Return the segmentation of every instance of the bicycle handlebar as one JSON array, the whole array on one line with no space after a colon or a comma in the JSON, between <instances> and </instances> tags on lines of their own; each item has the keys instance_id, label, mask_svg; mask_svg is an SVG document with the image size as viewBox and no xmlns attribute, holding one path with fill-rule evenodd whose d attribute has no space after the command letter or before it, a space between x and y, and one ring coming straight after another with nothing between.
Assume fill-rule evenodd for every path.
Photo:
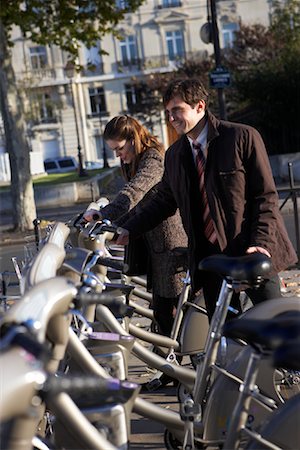
<instances>
[{"instance_id":1,"label":"bicycle handlebar","mask_svg":"<svg viewBox=\"0 0 300 450\"><path fill-rule=\"evenodd\" d=\"M134 292L135 287L134 285L119 283L105 283L105 290L108 292L112 292L115 296L122 295L129 295L133 290Z\"/></svg>"},{"instance_id":2,"label":"bicycle handlebar","mask_svg":"<svg viewBox=\"0 0 300 450\"><path fill-rule=\"evenodd\" d=\"M128 265L126 264L122 261L117 260L113 258L105 257L99 257L96 264L99 265L100 265L114 269L118 270L125 273L128 271Z\"/></svg>"},{"instance_id":3,"label":"bicycle handlebar","mask_svg":"<svg viewBox=\"0 0 300 450\"><path fill-rule=\"evenodd\" d=\"M49 349L45 345L38 342L35 336L33 336L25 325L11 325L5 330L1 330L1 337L0 350L4 350L8 348L13 345L18 345L29 353L33 355L37 359L44 360L49 358L51 353Z\"/></svg>"},{"instance_id":4,"label":"bicycle handlebar","mask_svg":"<svg viewBox=\"0 0 300 450\"><path fill-rule=\"evenodd\" d=\"M100 304L106 306L111 310L114 315L130 315L130 313L133 313L133 308L123 303L122 300L118 300L115 296L114 292L110 293L79 293L74 300L75 306L76 308L94 304Z\"/></svg>"},{"instance_id":5,"label":"bicycle handlebar","mask_svg":"<svg viewBox=\"0 0 300 450\"><path fill-rule=\"evenodd\" d=\"M89 401L105 403L113 403L126 402L133 394L138 387L138 384L131 382L122 381L113 378L107 379L101 379L97 376L68 376L58 377L53 375L48 378L43 387L40 394L43 399L46 400L55 396L60 393L64 392L74 398L84 395L85 399L89 396Z\"/></svg>"}]
</instances>

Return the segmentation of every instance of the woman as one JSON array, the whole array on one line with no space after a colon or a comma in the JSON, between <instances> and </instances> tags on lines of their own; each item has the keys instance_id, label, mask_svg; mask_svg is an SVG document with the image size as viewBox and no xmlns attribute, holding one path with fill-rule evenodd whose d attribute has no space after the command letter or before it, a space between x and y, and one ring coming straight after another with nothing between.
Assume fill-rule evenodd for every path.
<instances>
[{"instance_id":1,"label":"woman","mask_svg":"<svg viewBox=\"0 0 300 450\"><path fill-rule=\"evenodd\" d=\"M98 212L94 210L90 210L85 213L84 218L90 221L94 215L98 213L99 220L107 219L121 226L130 215L134 214L137 209L142 208L144 203L155 193L155 185L160 182L163 173L164 157L164 150L162 145L155 136L151 135L147 129L131 116L121 115L112 119L106 126L104 132L104 138L108 146L120 157L122 172L126 182L124 186L119 192L114 200ZM187 238L182 225L178 210L175 215L169 218L154 229L146 233L144 237L149 251L150 266L147 275L148 286L152 288L153 298L152 308L161 334L169 336L172 328L174 313L182 286L182 279L185 273L187 262L185 256L172 253L173 248L187 247Z\"/></svg>"}]
</instances>

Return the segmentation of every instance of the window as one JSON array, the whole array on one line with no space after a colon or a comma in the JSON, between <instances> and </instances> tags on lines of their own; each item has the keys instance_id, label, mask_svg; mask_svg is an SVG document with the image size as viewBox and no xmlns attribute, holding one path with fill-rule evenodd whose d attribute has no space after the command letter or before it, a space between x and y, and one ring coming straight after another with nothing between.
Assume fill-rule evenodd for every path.
<instances>
[{"instance_id":1,"label":"window","mask_svg":"<svg viewBox=\"0 0 300 450\"><path fill-rule=\"evenodd\" d=\"M235 33L238 29L238 24L234 23L226 23L228 24L223 24L222 29L223 43L223 47L226 48L232 47L235 39Z\"/></svg>"},{"instance_id":2,"label":"window","mask_svg":"<svg viewBox=\"0 0 300 450\"><path fill-rule=\"evenodd\" d=\"M42 122L48 122L52 120L54 118L53 113L53 108L50 95L46 93L44 93L39 96L39 108L40 118Z\"/></svg>"},{"instance_id":3,"label":"window","mask_svg":"<svg viewBox=\"0 0 300 450\"><path fill-rule=\"evenodd\" d=\"M120 10L128 9L129 8L129 4L127 0L116 0L115 5L116 3L116 8Z\"/></svg>"},{"instance_id":4,"label":"window","mask_svg":"<svg viewBox=\"0 0 300 450\"><path fill-rule=\"evenodd\" d=\"M135 36L131 35L129 36L128 36L120 42L120 46L122 62L125 65L129 65L136 62L137 60L137 52Z\"/></svg>"},{"instance_id":5,"label":"window","mask_svg":"<svg viewBox=\"0 0 300 450\"><path fill-rule=\"evenodd\" d=\"M98 46L95 46L88 49L87 47L83 47L84 61L85 64L91 64L95 66L99 66L101 63L101 57L100 55Z\"/></svg>"},{"instance_id":6,"label":"window","mask_svg":"<svg viewBox=\"0 0 300 450\"><path fill-rule=\"evenodd\" d=\"M68 167L74 168L74 163L72 159L70 158L65 158L67 159L62 159L58 161L58 164L60 168L70 168Z\"/></svg>"},{"instance_id":7,"label":"window","mask_svg":"<svg viewBox=\"0 0 300 450\"><path fill-rule=\"evenodd\" d=\"M179 0L162 0L162 8L174 7L181 6L181 1Z\"/></svg>"},{"instance_id":8,"label":"window","mask_svg":"<svg viewBox=\"0 0 300 450\"><path fill-rule=\"evenodd\" d=\"M46 161L45 160L44 165L46 171L49 170L53 170L57 169L57 164L53 161Z\"/></svg>"},{"instance_id":9,"label":"window","mask_svg":"<svg viewBox=\"0 0 300 450\"><path fill-rule=\"evenodd\" d=\"M47 65L47 57L46 48L43 46L35 46L37 47L33 47L29 48L30 55L30 59L31 67L33 70L37 70L45 68Z\"/></svg>"},{"instance_id":10,"label":"window","mask_svg":"<svg viewBox=\"0 0 300 450\"><path fill-rule=\"evenodd\" d=\"M129 110L135 105L141 102L141 93L139 89L136 86L127 84L125 86L125 91L127 103L127 109Z\"/></svg>"},{"instance_id":11,"label":"window","mask_svg":"<svg viewBox=\"0 0 300 450\"><path fill-rule=\"evenodd\" d=\"M105 100L105 96L103 87L99 87L95 88L89 88L89 93L91 109L92 115L98 116L102 113L107 112L106 104Z\"/></svg>"},{"instance_id":12,"label":"window","mask_svg":"<svg viewBox=\"0 0 300 450\"><path fill-rule=\"evenodd\" d=\"M57 157L53 158L48 158L44 160L44 167L46 172L49 173L60 173L71 172L76 170L78 166L77 162L74 157Z\"/></svg>"},{"instance_id":13,"label":"window","mask_svg":"<svg viewBox=\"0 0 300 450\"><path fill-rule=\"evenodd\" d=\"M167 31L166 34L166 40L168 52L169 59L170 61L174 61L175 59L184 55L184 43L183 34L181 30L176 30L174 31Z\"/></svg>"}]
</instances>

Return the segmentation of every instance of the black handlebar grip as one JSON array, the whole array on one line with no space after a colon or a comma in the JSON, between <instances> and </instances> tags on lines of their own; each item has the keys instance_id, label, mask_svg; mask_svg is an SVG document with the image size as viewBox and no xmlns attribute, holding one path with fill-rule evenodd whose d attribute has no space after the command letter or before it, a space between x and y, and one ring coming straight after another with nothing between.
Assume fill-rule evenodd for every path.
<instances>
[{"instance_id":1,"label":"black handlebar grip","mask_svg":"<svg viewBox=\"0 0 300 450\"><path fill-rule=\"evenodd\" d=\"M113 258L103 257L99 257L97 261L97 264L100 265L118 270L122 272L126 272L128 269L128 265L126 264L122 261L117 260Z\"/></svg>"},{"instance_id":2,"label":"black handlebar grip","mask_svg":"<svg viewBox=\"0 0 300 450\"><path fill-rule=\"evenodd\" d=\"M93 230L91 231L95 234L103 234L104 232L117 233L117 231L119 228L118 226L114 224L108 223L101 221L102 222L97 222L94 226ZM100 220L100 217L98 213L95 213L93 216L93 220Z\"/></svg>"},{"instance_id":3,"label":"black handlebar grip","mask_svg":"<svg viewBox=\"0 0 300 450\"><path fill-rule=\"evenodd\" d=\"M114 378L110 383L110 380L106 380L96 376L64 376L62 377L50 376L45 383L42 390L47 395L55 395L62 392L72 395L81 394L86 392L86 391L98 393L99 395L104 394L109 390L114 390L120 388L120 381Z\"/></svg>"},{"instance_id":4,"label":"black handlebar grip","mask_svg":"<svg viewBox=\"0 0 300 450\"><path fill-rule=\"evenodd\" d=\"M78 293L75 299L74 300L75 306L80 307L93 304L101 304L109 307L113 305L113 306L121 304L121 301L117 300L115 297L114 293L97 293L92 292L88 293Z\"/></svg>"},{"instance_id":5,"label":"black handlebar grip","mask_svg":"<svg viewBox=\"0 0 300 450\"><path fill-rule=\"evenodd\" d=\"M108 404L125 403L134 393L138 386L136 383L120 381L120 380L112 378L106 380L95 376L65 376L61 377L49 376L41 392L41 397L46 400L51 398L56 395L63 392L71 396L73 399L80 407L95 404Z\"/></svg>"},{"instance_id":6,"label":"black handlebar grip","mask_svg":"<svg viewBox=\"0 0 300 450\"><path fill-rule=\"evenodd\" d=\"M111 224L111 225L106 224L102 224L101 227L101 232L108 232L116 234L118 231L119 227L116 225Z\"/></svg>"},{"instance_id":7,"label":"black handlebar grip","mask_svg":"<svg viewBox=\"0 0 300 450\"><path fill-rule=\"evenodd\" d=\"M1 330L1 336L0 351L8 348L12 345L18 345L29 353L33 355L37 359L46 360L50 355L50 351L46 345L37 341L36 337L30 333L26 327L22 325L16 325L12 324L7 328L3 327Z\"/></svg>"},{"instance_id":8,"label":"black handlebar grip","mask_svg":"<svg viewBox=\"0 0 300 450\"><path fill-rule=\"evenodd\" d=\"M121 292L118 295L129 295L135 288L135 286L133 285L126 284L120 283L116 283L108 282L110 283L105 283L105 290L108 292L112 292L116 297L118 292Z\"/></svg>"},{"instance_id":9,"label":"black handlebar grip","mask_svg":"<svg viewBox=\"0 0 300 450\"><path fill-rule=\"evenodd\" d=\"M115 291L111 293L79 293L74 300L75 306L80 307L87 305L96 304L100 304L106 306L110 309L113 314L117 316L132 315L133 309L126 304L119 300L114 297L116 296Z\"/></svg>"},{"instance_id":10,"label":"black handlebar grip","mask_svg":"<svg viewBox=\"0 0 300 450\"><path fill-rule=\"evenodd\" d=\"M12 342L20 346L24 349L29 353L30 353L37 359L39 359L44 360L50 357L50 352L45 345L40 343L34 338L28 335L20 333L21 334L16 334Z\"/></svg>"}]
</instances>

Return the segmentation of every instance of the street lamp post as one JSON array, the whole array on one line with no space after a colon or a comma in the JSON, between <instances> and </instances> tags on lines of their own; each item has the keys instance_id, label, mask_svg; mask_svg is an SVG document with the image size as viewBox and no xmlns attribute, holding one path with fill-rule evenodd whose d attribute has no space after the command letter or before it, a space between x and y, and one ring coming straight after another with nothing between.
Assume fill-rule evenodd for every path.
<instances>
[{"instance_id":1,"label":"street lamp post","mask_svg":"<svg viewBox=\"0 0 300 450\"><path fill-rule=\"evenodd\" d=\"M103 136L103 127L101 111L101 100L100 96L99 96L95 98L95 102L97 103L99 112L99 119L100 131L100 135L102 138L102 148L103 164L103 168L109 168L109 165L107 157L107 153Z\"/></svg>"},{"instance_id":2,"label":"street lamp post","mask_svg":"<svg viewBox=\"0 0 300 450\"><path fill-rule=\"evenodd\" d=\"M79 177L82 177L87 176L87 172L85 170L83 166L83 161L80 140L77 112L76 108L74 95L73 88L74 65L70 64L67 64L65 71L65 72L67 76L70 80L70 88L71 94L72 106L74 113L74 117L76 133L77 141L77 147L78 169L78 173Z\"/></svg>"},{"instance_id":3,"label":"street lamp post","mask_svg":"<svg viewBox=\"0 0 300 450\"><path fill-rule=\"evenodd\" d=\"M215 0L210 0L211 12L211 26L212 36L214 48L214 53L215 57L216 67L221 67L221 56L219 38L219 34L217 22L217 17ZM224 88L218 88L218 97L220 113L220 118L226 121L226 114L225 97Z\"/></svg>"}]
</instances>

